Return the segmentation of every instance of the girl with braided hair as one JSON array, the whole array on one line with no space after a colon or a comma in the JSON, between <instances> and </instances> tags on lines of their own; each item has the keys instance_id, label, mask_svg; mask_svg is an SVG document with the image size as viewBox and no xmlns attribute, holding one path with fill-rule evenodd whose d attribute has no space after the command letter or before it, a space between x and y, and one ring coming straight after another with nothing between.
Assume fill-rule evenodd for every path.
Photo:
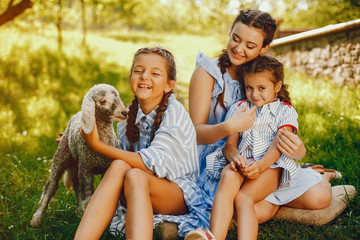
<instances>
[{"instance_id":1,"label":"girl with braided hair","mask_svg":"<svg viewBox=\"0 0 360 240\"><path fill-rule=\"evenodd\" d=\"M294 133L298 132L297 114L291 103L287 86L284 82L284 74L282 64L274 58L266 56L260 56L245 64L242 73L244 79L243 88L247 98L232 105L227 113L226 120L230 117L239 109L248 109L256 105L256 120L252 127L242 132L229 135L224 148L220 148L206 157L207 165L207 170L209 174L221 172L221 176L213 176L220 178L218 190L215 197L211 215L210 228L217 239L225 239L229 225L235 209L238 231L238 239L257 239L258 221L254 207L255 203L264 200L276 205L283 205L290 202L303 194L312 186L321 181L321 175L312 169L308 168L308 178L301 178L301 184L290 184L292 179L296 178L300 165L277 149L276 144L273 140L280 129ZM296 183L300 181L292 181Z\"/></svg>"},{"instance_id":2,"label":"girl with braided hair","mask_svg":"<svg viewBox=\"0 0 360 240\"><path fill-rule=\"evenodd\" d=\"M205 227L209 214L206 210L197 182L199 174L199 164L197 152L196 133L190 118L184 107L176 99L173 93L176 76L175 62L172 53L162 48L140 48L134 56L130 77L131 90L134 94L134 99L129 108L127 121L117 125L120 149L111 147L99 141L96 124L92 133L83 136L93 150L111 159L118 159L113 161L95 191L85 211L75 235L75 239L99 239L110 222L110 230L113 232L122 230L125 224L126 239L152 239L153 227L161 221L175 222L179 224L179 235L184 236L186 232L198 226Z\"/></svg>"}]
</instances>

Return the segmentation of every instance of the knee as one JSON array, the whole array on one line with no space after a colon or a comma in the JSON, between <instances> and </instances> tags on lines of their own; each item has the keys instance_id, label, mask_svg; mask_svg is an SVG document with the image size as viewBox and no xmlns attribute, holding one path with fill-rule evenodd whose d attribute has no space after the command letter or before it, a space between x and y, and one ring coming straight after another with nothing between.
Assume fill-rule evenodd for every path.
<instances>
[{"instance_id":1,"label":"knee","mask_svg":"<svg viewBox=\"0 0 360 240\"><path fill-rule=\"evenodd\" d=\"M111 164L107 170L105 174L107 178L110 178L114 180L117 179L123 180L125 173L131 169L130 165L125 162L121 160L113 160Z\"/></svg>"},{"instance_id":2,"label":"knee","mask_svg":"<svg viewBox=\"0 0 360 240\"><path fill-rule=\"evenodd\" d=\"M329 189L322 189L322 191L318 191L313 197L313 202L314 204L313 209L321 209L325 208L330 204L332 197L332 195L331 188Z\"/></svg>"},{"instance_id":3,"label":"knee","mask_svg":"<svg viewBox=\"0 0 360 240\"><path fill-rule=\"evenodd\" d=\"M134 191L135 190L139 190L143 191L148 185L148 183L146 175L145 176L146 173L140 169L136 168L134 168L126 172L124 182L124 187L125 195Z\"/></svg>"},{"instance_id":4,"label":"knee","mask_svg":"<svg viewBox=\"0 0 360 240\"><path fill-rule=\"evenodd\" d=\"M131 166L127 163L121 160L113 160L108 169L107 172L117 173L118 174L121 170L121 172L125 172L131 169Z\"/></svg>"},{"instance_id":5,"label":"knee","mask_svg":"<svg viewBox=\"0 0 360 240\"><path fill-rule=\"evenodd\" d=\"M322 185L316 185L316 186L308 190L311 196L311 201L308 201L309 206L305 207L309 209L314 209L314 210L318 209L322 209L327 207L330 203L332 198L332 194L331 187Z\"/></svg>"},{"instance_id":6,"label":"knee","mask_svg":"<svg viewBox=\"0 0 360 240\"><path fill-rule=\"evenodd\" d=\"M240 190L236 196L235 198L235 202L234 204L236 209L241 209L239 208L245 207L247 208L254 205L254 202L252 198L247 194Z\"/></svg>"},{"instance_id":7,"label":"knee","mask_svg":"<svg viewBox=\"0 0 360 240\"><path fill-rule=\"evenodd\" d=\"M228 184L236 182L239 178L239 173L231 169L229 165L227 165L223 170L221 173L220 185L221 184L223 184L228 185Z\"/></svg>"}]
</instances>

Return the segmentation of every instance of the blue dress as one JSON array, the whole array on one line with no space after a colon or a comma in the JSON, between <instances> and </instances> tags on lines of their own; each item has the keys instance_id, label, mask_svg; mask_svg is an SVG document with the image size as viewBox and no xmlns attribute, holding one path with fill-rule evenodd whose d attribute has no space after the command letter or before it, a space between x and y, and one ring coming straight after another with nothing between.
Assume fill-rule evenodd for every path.
<instances>
[{"instance_id":1,"label":"blue dress","mask_svg":"<svg viewBox=\"0 0 360 240\"><path fill-rule=\"evenodd\" d=\"M227 113L231 106L240 100L245 99L245 95L241 93L238 81L232 79L228 72L221 74L217 59L214 60L200 52L199 53L196 60L196 64L200 66L212 76L215 80L214 88L212 95L210 111L207 124L217 124L223 122L226 118ZM276 205L284 205L299 197L314 185L321 182L322 176L311 168L297 168L297 171L292 173L292 177L289 184L285 185L269 195L265 200ZM199 158L200 162L200 177L199 184L201 188L204 199L207 205L207 209L211 211L214 198L217 190L219 179L207 174L206 167L206 156L214 152L219 148L223 148L226 142L226 138L225 138L213 144L205 145L198 145ZM214 114L214 108L218 97L222 91L225 86L224 102L226 109L218 106Z\"/></svg>"},{"instance_id":2,"label":"blue dress","mask_svg":"<svg viewBox=\"0 0 360 240\"><path fill-rule=\"evenodd\" d=\"M227 70L224 74L222 74L218 65L218 59L212 59L200 52L199 51L196 61L196 65L201 67L215 79L214 88L212 94L210 110L207 124L214 125L224 121L228 110L234 103L245 97L245 96L241 94L239 83L237 80L233 80ZM220 147L224 146L227 138L224 138L215 143L206 145L198 145L199 158L200 162L200 177L199 184L203 191L203 197L206 202L208 210L211 210L218 184L218 180L212 179L206 174L206 156ZM225 109L218 104L216 108L217 97L224 91L224 101Z\"/></svg>"},{"instance_id":3,"label":"blue dress","mask_svg":"<svg viewBox=\"0 0 360 240\"><path fill-rule=\"evenodd\" d=\"M146 116L139 107L135 123L139 128L140 138L134 145L134 151L139 153L143 161L147 168L154 172L157 177L166 179L174 182L182 189L185 202L189 210L188 214L178 216L154 214L154 227L159 223L163 221L173 222L177 223L179 228L178 235L185 236L186 232L193 230L198 227L204 228L208 227L210 215L206 210L206 206L202 198L201 190L197 182L199 178L199 164L196 139L196 132L189 115L184 107L178 102L173 94L170 96L167 108L163 116L161 125L156 132L153 140L150 145L150 138L152 134L152 128L156 112L156 108ZM114 232L123 230L125 222L126 208L119 202L118 207L110 225L110 230ZM130 144L125 134L126 126L126 122L118 123L118 136L120 144L120 149L128 150Z\"/></svg>"}]
</instances>

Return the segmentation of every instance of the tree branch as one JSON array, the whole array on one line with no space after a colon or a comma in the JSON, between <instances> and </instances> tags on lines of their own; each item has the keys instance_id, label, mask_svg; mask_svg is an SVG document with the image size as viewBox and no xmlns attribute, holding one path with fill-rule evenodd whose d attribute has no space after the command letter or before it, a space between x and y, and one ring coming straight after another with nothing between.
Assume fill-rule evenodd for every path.
<instances>
[{"instance_id":1,"label":"tree branch","mask_svg":"<svg viewBox=\"0 0 360 240\"><path fill-rule=\"evenodd\" d=\"M13 0L11 0L8 5L8 7L0 16L0 26L13 19L24 12L26 9L31 8L32 8L33 4L31 0L23 0L17 4L15 5L11 5L13 4Z\"/></svg>"}]
</instances>

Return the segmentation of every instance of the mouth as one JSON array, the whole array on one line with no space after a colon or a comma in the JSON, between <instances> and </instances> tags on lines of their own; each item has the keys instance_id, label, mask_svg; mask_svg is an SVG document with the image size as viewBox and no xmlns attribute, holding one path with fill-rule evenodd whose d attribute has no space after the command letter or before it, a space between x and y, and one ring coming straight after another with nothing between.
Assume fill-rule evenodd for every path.
<instances>
[{"instance_id":1,"label":"mouth","mask_svg":"<svg viewBox=\"0 0 360 240\"><path fill-rule=\"evenodd\" d=\"M110 119L112 122L122 122L127 119L127 117L123 115L120 115L116 116L111 116Z\"/></svg>"},{"instance_id":2,"label":"mouth","mask_svg":"<svg viewBox=\"0 0 360 240\"><path fill-rule=\"evenodd\" d=\"M138 84L138 86L137 87L142 89L143 88L148 89L152 89L152 87L150 85L146 84Z\"/></svg>"},{"instance_id":3,"label":"mouth","mask_svg":"<svg viewBox=\"0 0 360 240\"><path fill-rule=\"evenodd\" d=\"M233 48L232 53L233 57L238 60L241 60L245 58L245 56L238 54Z\"/></svg>"}]
</instances>

